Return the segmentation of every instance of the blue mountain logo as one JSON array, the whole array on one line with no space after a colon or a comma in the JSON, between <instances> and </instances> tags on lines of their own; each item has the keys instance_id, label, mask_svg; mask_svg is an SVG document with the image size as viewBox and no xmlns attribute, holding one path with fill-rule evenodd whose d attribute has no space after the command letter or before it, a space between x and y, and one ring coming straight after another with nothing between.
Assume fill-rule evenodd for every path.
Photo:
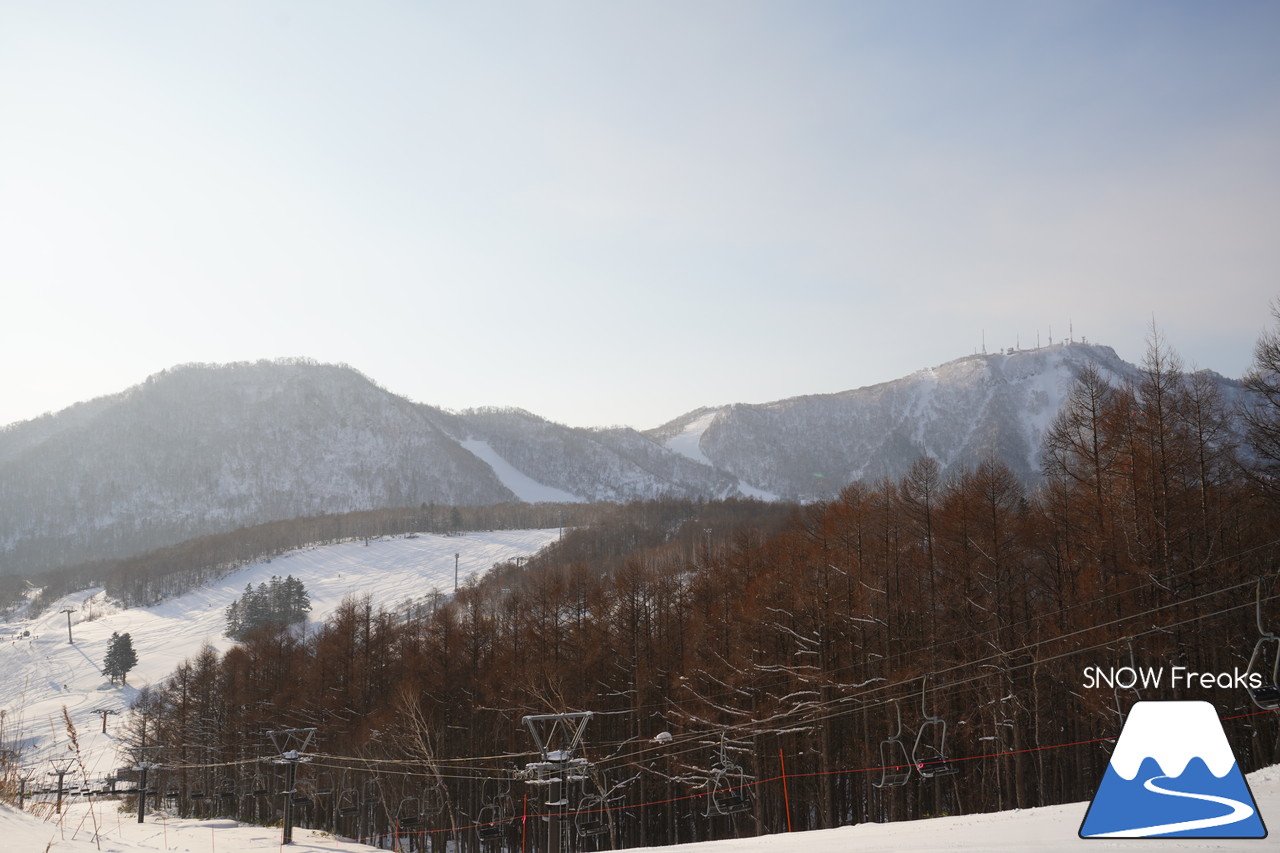
<instances>
[{"instance_id":1,"label":"blue mountain logo","mask_svg":"<svg viewBox=\"0 0 1280 853\"><path fill-rule=\"evenodd\" d=\"M1079 831L1080 838L1198 837L1203 838L1266 838L1267 831L1212 704L1201 701L1139 701L1131 708L1105 773Z\"/></svg>"}]
</instances>

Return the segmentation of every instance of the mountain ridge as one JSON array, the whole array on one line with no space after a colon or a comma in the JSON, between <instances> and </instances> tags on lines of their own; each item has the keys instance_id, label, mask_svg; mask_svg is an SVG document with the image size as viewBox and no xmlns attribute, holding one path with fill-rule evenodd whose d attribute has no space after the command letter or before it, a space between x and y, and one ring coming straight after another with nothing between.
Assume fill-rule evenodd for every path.
<instances>
[{"instance_id":1,"label":"mountain ridge","mask_svg":"<svg viewBox=\"0 0 1280 853\"><path fill-rule=\"evenodd\" d=\"M91 559L121 557L210 533L301 516L430 504L479 505L516 501L627 501L662 496L691 499L750 497L768 500L826 501L853 479L899 478L922 454L935 458L944 475L971 467L994 453L1026 485L1037 481L1039 442L1084 364L1093 364L1116 383L1137 382L1138 371L1105 345L1064 343L1033 350L971 355L896 379L846 391L699 408L652 429L570 427L514 407L450 411L393 394L354 368L302 359L175 366L126 390L0 429L0 574L23 573ZM1228 393L1239 393L1239 383L1217 377Z\"/></svg>"}]
</instances>

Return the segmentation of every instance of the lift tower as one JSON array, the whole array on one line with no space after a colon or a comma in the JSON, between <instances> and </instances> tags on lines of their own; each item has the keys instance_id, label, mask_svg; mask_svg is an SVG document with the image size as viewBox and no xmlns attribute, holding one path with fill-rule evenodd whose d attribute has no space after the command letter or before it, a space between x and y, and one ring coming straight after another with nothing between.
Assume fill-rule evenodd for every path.
<instances>
[{"instance_id":1,"label":"lift tower","mask_svg":"<svg viewBox=\"0 0 1280 853\"><path fill-rule=\"evenodd\" d=\"M548 853L564 853L562 846L565 825L564 818L569 803L567 783L585 781L588 777L589 765L586 759L575 756L593 712L569 712L556 714L524 716L523 721L538 747L542 760L525 765L527 784L547 788Z\"/></svg>"}]
</instances>

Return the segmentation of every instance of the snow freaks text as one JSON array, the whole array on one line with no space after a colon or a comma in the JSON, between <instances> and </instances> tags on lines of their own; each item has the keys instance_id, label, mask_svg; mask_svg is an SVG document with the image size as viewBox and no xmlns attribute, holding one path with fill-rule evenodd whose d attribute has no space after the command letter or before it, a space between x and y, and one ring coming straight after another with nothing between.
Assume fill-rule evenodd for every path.
<instances>
[{"instance_id":1,"label":"snow freaks text","mask_svg":"<svg viewBox=\"0 0 1280 853\"><path fill-rule=\"evenodd\" d=\"M1242 671L1237 667L1230 672L1197 672L1181 666L1174 665L1170 667L1147 667L1124 666L1116 667L1088 666L1083 671L1083 685L1085 689L1104 688L1137 689L1159 689L1166 686L1172 689L1209 689L1213 687L1256 690L1262 686L1263 681L1261 673Z\"/></svg>"}]
</instances>

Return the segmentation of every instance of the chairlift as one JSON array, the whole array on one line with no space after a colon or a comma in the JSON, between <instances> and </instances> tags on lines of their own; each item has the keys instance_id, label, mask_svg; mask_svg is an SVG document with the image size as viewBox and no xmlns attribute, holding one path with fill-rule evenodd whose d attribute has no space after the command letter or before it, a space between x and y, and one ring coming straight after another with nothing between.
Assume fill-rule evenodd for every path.
<instances>
[{"instance_id":1,"label":"chairlift","mask_svg":"<svg viewBox=\"0 0 1280 853\"><path fill-rule=\"evenodd\" d=\"M476 824L477 837L482 841L494 840L502 837L504 828L501 822L498 806L493 801L482 806L477 815Z\"/></svg>"},{"instance_id":2,"label":"chairlift","mask_svg":"<svg viewBox=\"0 0 1280 853\"><path fill-rule=\"evenodd\" d=\"M515 805L510 793L511 781L507 779L496 783L495 787L496 793L484 803L477 814L477 836L483 841L498 839L503 837L507 825L515 816Z\"/></svg>"},{"instance_id":3,"label":"chairlift","mask_svg":"<svg viewBox=\"0 0 1280 853\"><path fill-rule=\"evenodd\" d=\"M574 816L574 826L578 835L585 838L598 836L608 832L607 812L604 797L598 794L584 796L580 801Z\"/></svg>"},{"instance_id":4,"label":"chairlift","mask_svg":"<svg viewBox=\"0 0 1280 853\"><path fill-rule=\"evenodd\" d=\"M437 816L443 813L446 802L446 794L443 783L438 783L425 787L422 799L424 816L429 818Z\"/></svg>"},{"instance_id":5,"label":"chairlift","mask_svg":"<svg viewBox=\"0 0 1280 853\"><path fill-rule=\"evenodd\" d=\"M1258 581L1256 596L1256 621L1260 637L1256 642L1245 674L1256 673L1261 676L1263 682L1255 688L1250 681L1246 681L1246 689L1255 705L1263 710L1280 710L1280 636L1265 630L1262 619L1261 596L1261 580ZM1272 651L1273 663L1269 675L1264 668L1259 669L1265 662L1267 644L1276 646Z\"/></svg>"},{"instance_id":6,"label":"chairlift","mask_svg":"<svg viewBox=\"0 0 1280 853\"><path fill-rule=\"evenodd\" d=\"M751 808L751 801L746 784L744 770L729 758L726 740L722 732L718 761L712 766L712 775L708 782L707 817L728 816L744 812Z\"/></svg>"},{"instance_id":7,"label":"chairlift","mask_svg":"<svg viewBox=\"0 0 1280 853\"><path fill-rule=\"evenodd\" d=\"M340 794L338 798L338 805L337 809L339 817L348 817L358 815L360 807L357 792L355 788L346 788Z\"/></svg>"},{"instance_id":8,"label":"chairlift","mask_svg":"<svg viewBox=\"0 0 1280 853\"><path fill-rule=\"evenodd\" d=\"M751 801L742 783L734 784L733 779L729 774L722 774L713 778L713 786L709 800L710 810L708 816L722 815L727 816L744 812L750 809Z\"/></svg>"},{"instance_id":9,"label":"chairlift","mask_svg":"<svg viewBox=\"0 0 1280 853\"><path fill-rule=\"evenodd\" d=\"M923 720L917 733L911 755L912 763L922 779L926 780L942 776L952 775L958 772L959 768L947 755L946 746L947 724L943 719L929 714L926 707L926 693L927 677L922 681L921 698L921 708ZM934 729L940 730L935 743L925 737L925 732Z\"/></svg>"},{"instance_id":10,"label":"chairlift","mask_svg":"<svg viewBox=\"0 0 1280 853\"><path fill-rule=\"evenodd\" d=\"M421 822L421 809L420 800L415 797L406 797L401 800L396 813L395 822L401 828L412 828L418 826Z\"/></svg>"},{"instance_id":11,"label":"chairlift","mask_svg":"<svg viewBox=\"0 0 1280 853\"><path fill-rule=\"evenodd\" d=\"M908 782L912 772L913 762L903 739L903 727L900 706L895 700L894 704L897 718L896 732L880 743L879 748L881 774L879 779L873 782L873 786L878 788L891 787L900 787Z\"/></svg>"}]
</instances>

